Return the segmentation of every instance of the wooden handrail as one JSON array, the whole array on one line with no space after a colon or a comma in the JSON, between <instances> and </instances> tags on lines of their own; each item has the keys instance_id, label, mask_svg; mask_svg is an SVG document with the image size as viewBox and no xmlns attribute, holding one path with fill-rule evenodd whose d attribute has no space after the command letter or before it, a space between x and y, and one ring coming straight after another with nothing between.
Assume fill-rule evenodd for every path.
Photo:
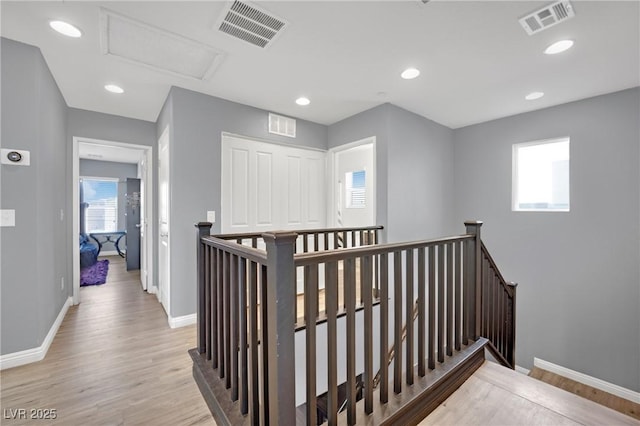
<instances>
[{"instance_id":1,"label":"wooden handrail","mask_svg":"<svg viewBox=\"0 0 640 426\"><path fill-rule=\"evenodd\" d=\"M345 248L339 250L331 251L313 252L296 254L294 258L296 266L304 266L319 263L326 263L358 258L364 256L373 256L388 253L407 250L411 250L471 240L475 237L471 235L456 236L437 239L416 241L404 243L391 243L368 246Z\"/></svg>"},{"instance_id":2,"label":"wooden handrail","mask_svg":"<svg viewBox=\"0 0 640 426\"><path fill-rule=\"evenodd\" d=\"M382 230L385 228L379 224L375 226L340 228L307 229L297 230L293 231L299 235L305 235L325 233L330 233L348 231L369 231ZM261 238L264 232L249 232L247 233L239 233L219 234L213 236L220 239L230 240L260 238Z\"/></svg>"},{"instance_id":3,"label":"wooden handrail","mask_svg":"<svg viewBox=\"0 0 640 426\"><path fill-rule=\"evenodd\" d=\"M223 249L227 252L247 259L259 263L264 264L267 259L267 251L246 246L227 240L211 236L206 236L201 238L202 243L211 247Z\"/></svg>"},{"instance_id":4,"label":"wooden handrail","mask_svg":"<svg viewBox=\"0 0 640 426\"><path fill-rule=\"evenodd\" d=\"M497 274L500 279L500 281L511 297L513 294L513 290L509 286L509 282L505 280L501 272L497 266L493 258L487 248L483 241L482 244L482 252L490 264L493 269ZM517 284L510 283L515 286Z\"/></svg>"}]
</instances>

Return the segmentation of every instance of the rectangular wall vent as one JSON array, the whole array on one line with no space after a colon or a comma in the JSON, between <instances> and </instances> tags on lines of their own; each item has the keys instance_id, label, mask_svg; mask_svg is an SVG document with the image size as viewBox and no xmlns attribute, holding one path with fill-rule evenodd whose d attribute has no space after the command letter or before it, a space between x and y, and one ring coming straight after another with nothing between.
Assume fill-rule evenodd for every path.
<instances>
[{"instance_id":1,"label":"rectangular wall vent","mask_svg":"<svg viewBox=\"0 0 640 426\"><path fill-rule=\"evenodd\" d=\"M527 34L532 35L551 27L563 21L571 18L575 15L574 10L569 1L557 1L519 19L520 23L527 33Z\"/></svg>"},{"instance_id":2,"label":"rectangular wall vent","mask_svg":"<svg viewBox=\"0 0 640 426\"><path fill-rule=\"evenodd\" d=\"M256 6L237 0L235 0L226 7L216 25L218 30L259 47L264 48L271 44L283 30L287 23L283 20Z\"/></svg>"},{"instance_id":3,"label":"rectangular wall vent","mask_svg":"<svg viewBox=\"0 0 640 426\"><path fill-rule=\"evenodd\" d=\"M296 121L295 119L271 113L269 113L269 127L268 132L274 134L294 138L296 137Z\"/></svg>"}]
</instances>

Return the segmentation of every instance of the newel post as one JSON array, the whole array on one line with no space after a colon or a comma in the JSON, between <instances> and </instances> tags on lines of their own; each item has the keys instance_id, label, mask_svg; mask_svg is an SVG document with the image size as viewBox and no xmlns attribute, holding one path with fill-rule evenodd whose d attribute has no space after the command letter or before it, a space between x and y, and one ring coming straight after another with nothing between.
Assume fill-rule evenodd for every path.
<instances>
[{"instance_id":1,"label":"newel post","mask_svg":"<svg viewBox=\"0 0 640 426\"><path fill-rule=\"evenodd\" d=\"M467 254L469 256L467 265L470 269L470 280L468 288L472 295L469 301L471 310L470 315L470 331L474 340L480 336L482 323L481 321L482 315L482 285L481 276L482 272L481 255L481 231L482 221L465 221L466 233L476 236L475 238L468 247L469 247Z\"/></svg>"},{"instance_id":2,"label":"newel post","mask_svg":"<svg viewBox=\"0 0 640 426\"><path fill-rule=\"evenodd\" d=\"M196 236L197 264L197 344L198 352L202 353L206 352L206 330L204 322L205 308L205 286L209 283L205 283L205 259L204 246L201 242L201 237L210 235L212 223L206 222L200 222L194 225L197 229Z\"/></svg>"},{"instance_id":3,"label":"newel post","mask_svg":"<svg viewBox=\"0 0 640 426\"><path fill-rule=\"evenodd\" d=\"M294 335L295 331L296 281L296 270L294 265L295 243L298 235L293 232L275 232L262 235L266 245L267 257L266 326L267 346L266 351L267 355L263 361L267 364L268 376L265 380L268 390L268 414L269 424L276 425L292 425L296 423L295 391L295 342Z\"/></svg>"}]
</instances>

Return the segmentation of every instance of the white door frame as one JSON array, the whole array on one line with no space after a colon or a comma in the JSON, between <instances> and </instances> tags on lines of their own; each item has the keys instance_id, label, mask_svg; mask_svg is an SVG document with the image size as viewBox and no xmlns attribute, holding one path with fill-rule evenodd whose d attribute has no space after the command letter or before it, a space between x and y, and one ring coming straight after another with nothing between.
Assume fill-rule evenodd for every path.
<instances>
[{"instance_id":1,"label":"white door frame","mask_svg":"<svg viewBox=\"0 0 640 426\"><path fill-rule=\"evenodd\" d=\"M149 146L73 136L72 163L72 231L70 237L72 252L72 291L73 305L80 304L80 256L78 239L79 231L79 170L79 149L80 143L95 144L106 146L143 150L145 154L147 167L147 173L143 178L150 189L145 196L145 211L144 226L148 226L153 224L154 199L153 194L153 147ZM154 265L153 238L152 232L146 232L145 237L145 243L141 250L145 250L147 257L147 292L155 293L153 270Z\"/></svg>"},{"instance_id":2,"label":"white door frame","mask_svg":"<svg viewBox=\"0 0 640 426\"><path fill-rule=\"evenodd\" d=\"M169 185L166 203L168 204L167 219L167 259L164 259L166 263L166 289L161 288L162 284L160 280L161 269L160 260L160 253L162 241L162 216L161 207L158 203L158 247L158 279L156 296L163 307L169 320L170 326L172 321L171 312L171 265L170 261L171 257L171 247L170 243L171 233L170 225L171 207L171 171L170 166L171 158L171 135L169 126L167 124L157 142L158 150L158 202L160 204L161 196L160 191L162 190L160 181L161 177L160 170L161 154L161 141L167 137L167 150L168 160L166 165L168 174Z\"/></svg>"},{"instance_id":3,"label":"white door frame","mask_svg":"<svg viewBox=\"0 0 640 426\"><path fill-rule=\"evenodd\" d=\"M371 136L359 140L332 148L328 150L327 173L329 184L327 187L327 226L337 226L337 219L336 214L338 202L336 194L335 185L337 154L350 149L364 145L371 144L373 149L373 158L372 173L373 177L372 181L374 186L372 193L371 203L373 208L373 215L374 225L377 225L377 205L376 201L377 193L377 175L376 164L377 160L376 143L376 136Z\"/></svg>"}]
</instances>

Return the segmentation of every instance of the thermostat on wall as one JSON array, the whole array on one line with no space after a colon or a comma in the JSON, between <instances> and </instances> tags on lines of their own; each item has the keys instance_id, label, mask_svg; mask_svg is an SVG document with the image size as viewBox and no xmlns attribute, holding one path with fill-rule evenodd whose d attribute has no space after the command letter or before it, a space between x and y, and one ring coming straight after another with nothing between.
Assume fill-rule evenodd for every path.
<instances>
[{"instance_id":1,"label":"thermostat on wall","mask_svg":"<svg viewBox=\"0 0 640 426\"><path fill-rule=\"evenodd\" d=\"M25 150L7 149L0 149L0 163L3 164L11 165L30 166L30 152Z\"/></svg>"}]
</instances>

